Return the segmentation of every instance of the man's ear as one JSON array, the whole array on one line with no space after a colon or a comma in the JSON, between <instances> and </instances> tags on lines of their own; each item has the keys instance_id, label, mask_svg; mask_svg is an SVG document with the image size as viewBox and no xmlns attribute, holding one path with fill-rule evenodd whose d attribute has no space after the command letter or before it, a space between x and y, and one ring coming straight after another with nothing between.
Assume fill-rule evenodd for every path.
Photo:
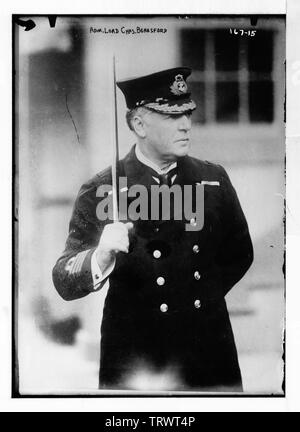
<instances>
[{"instance_id":1,"label":"man's ear","mask_svg":"<svg viewBox=\"0 0 300 432\"><path fill-rule=\"evenodd\" d=\"M146 136L145 123L143 117L137 114L137 115L134 116L131 121L131 126L132 124L133 129L137 135L141 138L145 138Z\"/></svg>"}]
</instances>

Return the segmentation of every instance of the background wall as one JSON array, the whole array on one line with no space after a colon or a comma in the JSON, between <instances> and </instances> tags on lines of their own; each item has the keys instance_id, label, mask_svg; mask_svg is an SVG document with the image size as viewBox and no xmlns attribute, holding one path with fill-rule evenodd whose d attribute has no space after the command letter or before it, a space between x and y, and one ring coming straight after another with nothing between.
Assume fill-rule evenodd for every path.
<instances>
[{"instance_id":1,"label":"background wall","mask_svg":"<svg viewBox=\"0 0 300 432\"><path fill-rule=\"evenodd\" d=\"M74 200L81 184L110 163L112 143L112 54L116 56L117 78L122 79L184 64L193 67L190 85L198 105L194 118L192 155L222 164L227 170L236 189L248 221L254 245L255 260L248 273L227 296L227 300L235 333L246 392L281 392L282 376L282 343L284 324L284 280L282 271L284 247L284 91L285 31L284 20L279 17L260 18L254 27L248 18L163 17L147 18L76 18L58 17L55 28L50 28L47 18L33 18L37 26L27 33L16 26L16 114L18 197L17 205L19 242L18 253L18 340L21 388L23 392L84 391L97 387L99 332L105 291L71 302L64 302L55 291L51 277L52 268L63 249ZM126 106L122 95L118 90L119 138L122 157L135 141L125 123ZM136 27L166 29L165 33L131 33ZM230 34L230 29L257 30L256 36Z\"/></svg>"}]
</instances>

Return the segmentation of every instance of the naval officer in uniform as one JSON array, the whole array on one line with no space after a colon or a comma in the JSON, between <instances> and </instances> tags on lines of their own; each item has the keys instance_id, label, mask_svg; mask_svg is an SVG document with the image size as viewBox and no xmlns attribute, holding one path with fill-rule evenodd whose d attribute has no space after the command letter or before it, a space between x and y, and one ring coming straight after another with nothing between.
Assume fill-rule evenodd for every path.
<instances>
[{"instance_id":1,"label":"naval officer in uniform","mask_svg":"<svg viewBox=\"0 0 300 432\"><path fill-rule=\"evenodd\" d=\"M184 186L189 185L194 196L197 185L204 185L204 219L202 229L193 229L197 223L196 219L175 218L171 210L169 220L159 218L140 220L127 215L127 219L116 222L99 218L98 207L104 198L98 195L99 187L112 184L111 167L104 170L82 186L76 199L69 227L69 233L64 251L53 268L53 280L58 293L66 300L77 299L98 291L109 280L109 288L106 296L101 327L101 349L99 387L105 389L133 389L141 376L153 378L165 376L164 390L242 391L242 383L236 347L224 296L244 275L252 263L253 251L247 223L235 190L224 168L215 164L188 156L190 145L191 115L196 106L188 90L187 79L191 72L189 68L175 68L117 83L125 97L128 109L126 120L137 141L127 156L118 163L118 176L126 178L128 190L134 185L142 185L149 191L153 185Z\"/></svg>"}]
</instances>

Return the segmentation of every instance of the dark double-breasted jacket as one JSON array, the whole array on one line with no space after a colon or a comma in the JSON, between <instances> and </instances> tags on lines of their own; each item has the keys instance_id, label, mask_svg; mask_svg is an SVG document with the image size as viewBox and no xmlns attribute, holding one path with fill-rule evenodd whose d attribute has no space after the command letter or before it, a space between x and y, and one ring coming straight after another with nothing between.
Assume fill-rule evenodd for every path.
<instances>
[{"instance_id":1,"label":"dark double-breasted jacket","mask_svg":"<svg viewBox=\"0 0 300 432\"><path fill-rule=\"evenodd\" d=\"M181 389L241 390L241 376L233 334L224 296L243 276L253 261L253 250L247 224L235 191L223 167L187 156L178 160L178 173L174 183L182 186L204 184L204 224L202 230L190 231L186 229L187 220L136 220L130 235L130 249L128 255L121 252L117 254L115 267L109 277L110 284L105 301L101 331L100 388L132 388L132 380L141 370L150 374L171 374L175 381L174 388ZM65 250L53 269L53 281L58 292L66 300L77 299L95 291L91 271L91 257L96 248L104 226L111 220L101 221L97 216L97 206L102 198L96 196L99 185L111 184L111 169L106 169L82 186L75 203ZM149 170L137 159L134 148L119 164L119 175L126 177L128 189L135 184L144 185L148 190L155 182Z\"/></svg>"}]
</instances>

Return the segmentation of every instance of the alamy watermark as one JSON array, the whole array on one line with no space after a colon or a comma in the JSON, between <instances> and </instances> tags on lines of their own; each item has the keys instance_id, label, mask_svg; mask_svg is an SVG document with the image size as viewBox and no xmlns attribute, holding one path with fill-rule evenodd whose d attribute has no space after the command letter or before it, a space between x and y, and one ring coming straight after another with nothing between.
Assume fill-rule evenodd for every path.
<instances>
[{"instance_id":1,"label":"alamy watermark","mask_svg":"<svg viewBox=\"0 0 300 432\"><path fill-rule=\"evenodd\" d=\"M177 183L171 186L163 185L151 185L150 190L143 185L137 184L127 187L127 177L119 177L119 216L120 220L129 220L133 221L142 220L187 220L185 227L186 231L199 231L203 228L204 222L204 185L200 184L179 186ZM102 221L107 220L114 220L113 213L113 205L112 186L108 184L100 185L97 189L96 196L103 199L98 203L96 210L97 218ZM128 198L131 199L128 205Z\"/></svg>"}]
</instances>

